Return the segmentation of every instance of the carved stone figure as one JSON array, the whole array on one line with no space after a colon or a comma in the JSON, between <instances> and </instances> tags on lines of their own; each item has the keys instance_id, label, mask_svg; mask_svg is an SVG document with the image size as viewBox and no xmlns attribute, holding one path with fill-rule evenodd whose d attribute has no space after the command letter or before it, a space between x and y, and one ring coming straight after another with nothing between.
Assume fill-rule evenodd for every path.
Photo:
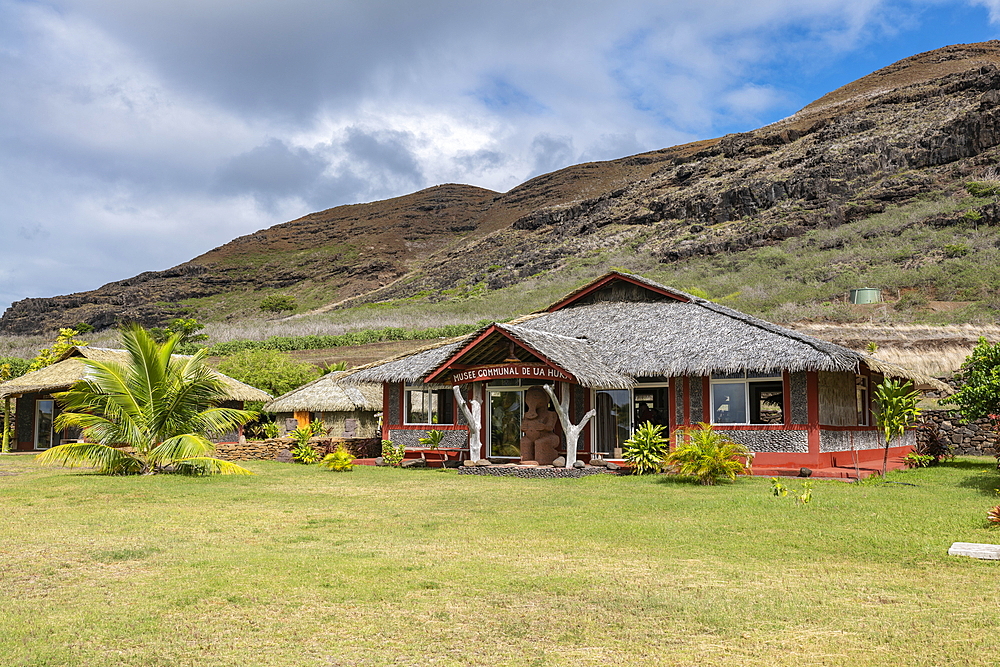
<instances>
[{"instance_id":1,"label":"carved stone figure","mask_svg":"<svg viewBox=\"0 0 1000 667\"><path fill-rule=\"evenodd\" d=\"M520 456L522 461L535 460L541 465L550 465L558 456L558 449L561 437L553 432L558 420L557 414L549 408L549 397L541 387L532 387L525 392L524 396L525 410L521 424L521 430L524 434L520 442Z\"/></svg>"}]
</instances>

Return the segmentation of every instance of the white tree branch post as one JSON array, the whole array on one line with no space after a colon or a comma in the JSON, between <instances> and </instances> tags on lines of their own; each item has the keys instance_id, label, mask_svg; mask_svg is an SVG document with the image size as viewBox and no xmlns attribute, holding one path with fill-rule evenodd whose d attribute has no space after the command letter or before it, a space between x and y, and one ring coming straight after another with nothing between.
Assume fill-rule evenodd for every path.
<instances>
[{"instance_id":1,"label":"white tree branch post","mask_svg":"<svg viewBox=\"0 0 1000 667\"><path fill-rule=\"evenodd\" d=\"M481 410L482 402L478 397L478 383L474 383L470 388L470 399L468 405L462 394L460 385L454 385L453 390L456 400L469 426L469 452L470 460L476 461L482 458L481 424Z\"/></svg>"},{"instance_id":2,"label":"white tree branch post","mask_svg":"<svg viewBox=\"0 0 1000 667\"><path fill-rule=\"evenodd\" d=\"M544 385L544 389L550 397L564 431L567 445L566 468L571 468L577 459L577 450L579 437L586 425L596 414L596 410L592 409L586 413L579 424L573 425L569 417L569 393L568 386L564 388L562 400L556 398L553 385Z\"/></svg>"}]
</instances>

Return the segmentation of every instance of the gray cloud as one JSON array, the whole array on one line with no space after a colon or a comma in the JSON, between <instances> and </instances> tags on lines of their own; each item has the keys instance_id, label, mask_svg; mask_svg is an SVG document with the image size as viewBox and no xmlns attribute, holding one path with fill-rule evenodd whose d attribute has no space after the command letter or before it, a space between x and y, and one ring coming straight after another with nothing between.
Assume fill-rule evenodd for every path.
<instances>
[{"instance_id":1,"label":"gray cloud","mask_svg":"<svg viewBox=\"0 0 1000 667\"><path fill-rule=\"evenodd\" d=\"M857 56L901 24L890 19L915 7L949 7L947 0L768 0L758 2L661 0L483 0L329 2L325 0L216 0L212 2L146 3L117 0L0 0L0 309L12 298L70 292L185 261L238 235L338 204L396 196L438 182L464 182L504 191L529 177L583 160L607 159L755 126L787 114L827 90L811 90L801 82L803 72L823 72L846 55ZM997 0L970 0L996 13Z\"/></svg>"},{"instance_id":2,"label":"gray cloud","mask_svg":"<svg viewBox=\"0 0 1000 667\"><path fill-rule=\"evenodd\" d=\"M566 136L554 136L543 133L536 136L532 142L530 149L533 157L532 176L550 172L567 166L573 163L575 156L572 137Z\"/></svg>"},{"instance_id":3,"label":"gray cloud","mask_svg":"<svg viewBox=\"0 0 1000 667\"><path fill-rule=\"evenodd\" d=\"M216 186L219 192L226 194L252 193L266 200L298 194L311 189L328 164L321 156L301 148L291 149L281 139L271 138L264 144L232 158L217 171Z\"/></svg>"}]
</instances>

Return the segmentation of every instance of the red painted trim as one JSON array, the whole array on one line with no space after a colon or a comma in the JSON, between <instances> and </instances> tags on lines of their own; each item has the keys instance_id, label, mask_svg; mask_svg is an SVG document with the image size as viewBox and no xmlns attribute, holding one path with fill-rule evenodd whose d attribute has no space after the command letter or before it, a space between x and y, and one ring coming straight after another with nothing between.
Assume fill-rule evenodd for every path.
<instances>
[{"instance_id":1,"label":"red painted trim","mask_svg":"<svg viewBox=\"0 0 1000 667\"><path fill-rule=\"evenodd\" d=\"M669 425L668 432L671 432L678 427L676 420L676 378L670 377L668 384L668 408L669 412L668 425Z\"/></svg>"},{"instance_id":2,"label":"red painted trim","mask_svg":"<svg viewBox=\"0 0 1000 667\"><path fill-rule=\"evenodd\" d=\"M806 371L807 384L808 446L810 455L819 455L820 451L819 405L818 386L818 373L815 371Z\"/></svg>"},{"instance_id":3,"label":"red painted trim","mask_svg":"<svg viewBox=\"0 0 1000 667\"><path fill-rule=\"evenodd\" d=\"M783 371L782 375L783 391L783 403L782 407L783 413L783 421L785 425L791 425L791 386L790 373L787 371Z\"/></svg>"},{"instance_id":4,"label":"red painted trim","mask_svg":"<svg viewBox=\"0 0 1000 667\"><path fill-rule=\"evenodd\" d=\"M703 376L702 399L702 421L705 423L711 423L711 411L710 376Z\"/></svg>"},{"instance_id":5,"label":"red painted trim","mask_svg":"<svg viewBox=\"0 0 1000 667\"><path fill-rule=\"evenodd\" d=\"M683 379L682 397L683 403L683 417L685 425L691 425L690 406L690 394L689 390L690 386L690 380L687 375Z\"/></svg>"},{"instance_id":6,"label":"red painted trim","mask_svg":"<svg viewBox=\"0 0 1000 667\"><path fill-rule=\"evenodd\" d=\"M439 373L446 369L450 364L458 359L470 349L484 340L489 335L495 331L500 331L496 324L491 325L473 340L461 348L445 361L426 378L428 383Z\"/></svg>"},{"instance_id":7,"label":"red painted trim","mask_svg":"<svg viewBox=\"0 0 1000 667\"><path fill-rule=\"evenodd\" d=\"M450 369L450 364L469 351L484 340L484 337L495 332L500 334L521 348L528 351L542 359L545 363L563 373L568 377L570 382L577 383L577 379L574 375L557 364L541 352L522 342L494 324L489 327L485 332L455 353L427 376L425 382L432 383L442 374Z\"/></svg>"},{"instance_id":8,"label":"red painted trim","mask_svg":"<svg viewBox=\"0 0 1000 667\"><path fill-rule=\"evenodd\" d=\"M687 304L688 300L680 296L635 280L628 276L616 272L612 272L573 292L555 304L547 308L545 312L554 312L568 306L598 290L614 280L621 280L656 293Z\"/></svg>"}]
</instances>

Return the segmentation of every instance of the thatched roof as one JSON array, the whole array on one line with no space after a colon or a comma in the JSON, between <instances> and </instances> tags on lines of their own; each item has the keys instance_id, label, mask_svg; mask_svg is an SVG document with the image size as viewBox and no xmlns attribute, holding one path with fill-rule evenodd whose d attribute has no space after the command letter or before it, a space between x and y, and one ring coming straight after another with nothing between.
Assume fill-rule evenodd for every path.
<instances>
[{"instance_id":1,"label":"thatched roof","mask_svg":"<svg viewBox=\"0 0 1000 667\"><path fill-rule=\"evenodd\" d=\"M753 371L757 372L836 371L858 372L862 363L887 375L913 380L919 385L947 390L945 383L828 342L776 325L637 276L612 273L594 282L607 292L602 296L586 286L574 292L580 299L564 298L548 309L505 324L488 327L505 332L573 375L584 386L611 388L631 384L633 378L657 376L674 377ZM420 352L374 364L349 376L350 381L379 382L422 381L471 341L489 341L485 330ZM622 285L648 287L663 298L606 300L608 294L613 294L616 280Z\"/></svg>"},{"instance_id":2,"label":"thatched roof","mask_svg":"<svg viewBox=\"0 0 1000 667\"><path fill-rule=\"evenodd\" d=\"M87 369L83 359L105 362L126 363L129 358L128 352L124 350L90 347L73 347L61 356L61 360L51 365L0 384L0 398L31 393L48 393L67 390L74 384L84 378ZM226 399L238 401L269 401L272 397L265 392L234 379L217 371L213 371L222 381L226 388ZM183 358L184 354L173 357Z\"/></svg>"},{"instance_id":3,"label":"thatched roof","mask_svg":"<svg viewBox=\"0 0 1000 667\"><path fill-rule=\"evenodd\" d=\"M359 410L382 411L382 387L378 384L339 384L338 380L347 374L343 371L330 373L280 396L263 407L264 411L279 413L292 413L298 411L325 412L351 412Z\"/></svg>"}]
</instances>

